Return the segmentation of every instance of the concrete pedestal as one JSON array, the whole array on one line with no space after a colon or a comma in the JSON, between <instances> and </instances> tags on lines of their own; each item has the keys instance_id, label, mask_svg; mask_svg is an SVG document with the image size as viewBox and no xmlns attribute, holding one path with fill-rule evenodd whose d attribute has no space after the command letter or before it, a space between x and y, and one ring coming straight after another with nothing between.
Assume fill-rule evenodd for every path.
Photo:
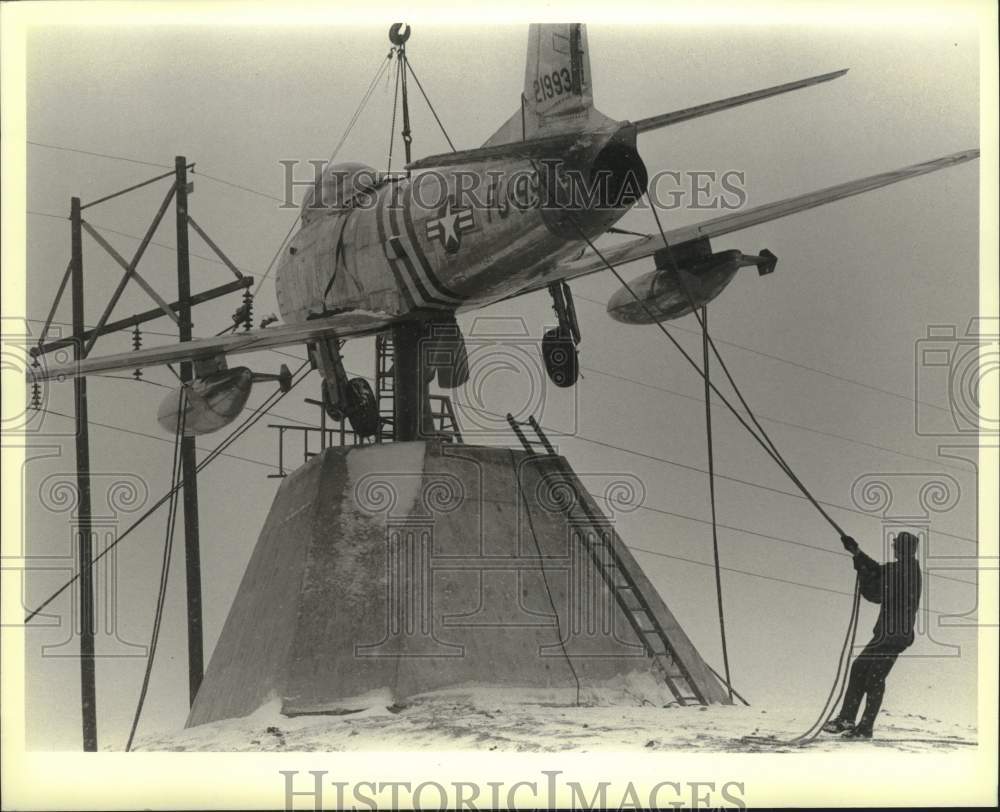
<instances>
[{"instance_id":1,"label":"concrete pedestal","mask_svg":"<svg viewBox=\"0 0 1000 812\"><path fill-rule=\"evenodd\" d=\"M188 726L245 715L277 696L285 714L349 712L370 705L375 695L397 702L425 692L473 685L507 687L546 701L570 704L636 701L636 690L658 705L673 698L582 538L604 536L667 632L677 661L707 702L726 702L726 693L563 458L502 449L428 441L326 450L282 481L188 718Z\"/></svg>"}]
</instances>

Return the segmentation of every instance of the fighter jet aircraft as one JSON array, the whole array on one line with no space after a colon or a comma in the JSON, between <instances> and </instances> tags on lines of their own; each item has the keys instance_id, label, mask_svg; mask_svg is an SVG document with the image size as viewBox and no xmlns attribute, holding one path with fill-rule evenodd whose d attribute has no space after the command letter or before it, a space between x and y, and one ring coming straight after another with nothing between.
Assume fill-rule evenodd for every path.
<instances>
[{"instance_id":1,"label":"fighter jet aircraft","mask_svg":"<svg viewBox=\"0 0 1000 812\"><path fill-rule=\"evenodd\" d=\"M207 338L31 370L31 380L50 380L191 360L197 373L184 402L186 434L214 432L239 415L255 379L275 379L226 365L229 356L304 343L323 378L324 400L331 415L348 419L360 436L374 435L380 423L375 399L365 379L349 380L339 356L343 340L416 324L449 352L431 354L430 367L443 388L460 386L467 376L464 345L454 314L545 289L551 293L560 326L545 333L541 349L550 378L559 386L573 386L578 375L577 344L581 338L568 282L621 264L653 257L656 268L611 297L606 310L613 319L638 325L678 318L719 295L740 268L755 267L761 275L774 271L777 259L769 252L712 251L711 239L978 157L978 150L970 150L746 210L737 210L693 226L667 229L663 235L642 236L596 252L593 241L610 230L645 194L648 177L637 139L643 133L839 78L842 70L635 121L615 121L595 109L586 29L583 24L530 25L524 86L519 107L481 147L425 157L409 164L405 174L389 175L359 163L328 164L305 195L298 228L279 259L275 283L282 324L239 334ZM179 397L171 392L160 409L161 424L173 431ZM678 272L684 272L688 289L679 286Z\"/></svg>"}]
</instances>

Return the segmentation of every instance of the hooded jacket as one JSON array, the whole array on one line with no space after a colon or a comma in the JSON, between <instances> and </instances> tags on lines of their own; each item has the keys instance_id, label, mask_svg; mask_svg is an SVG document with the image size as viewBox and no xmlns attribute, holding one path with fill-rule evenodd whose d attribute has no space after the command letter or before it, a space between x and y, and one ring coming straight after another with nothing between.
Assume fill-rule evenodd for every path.
<instances>
[{"instance_id":1,"label":"hooded jacket","mask_svg":"<svg viewBox=\"0 0 1000 812\"><path fill-rule=\"evenodd\" d=\"M921 571L916 557L907 555L901 559L880 565L863 552L859 551L854 557L854 567L859 572L861 594L868 601L880 604L880 613L873 629L874 641L902 648L910 646L914 640L914 627L921 591Z\"/></svg>"}]
</instances>

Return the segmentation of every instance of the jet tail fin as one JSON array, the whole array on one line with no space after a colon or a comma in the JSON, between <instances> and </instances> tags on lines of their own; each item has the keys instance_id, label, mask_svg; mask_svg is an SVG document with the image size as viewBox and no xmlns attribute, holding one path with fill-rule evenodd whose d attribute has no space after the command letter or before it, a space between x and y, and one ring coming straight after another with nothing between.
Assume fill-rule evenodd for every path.
<instances>
[{"instance_id":1,"label":"jet tail fin","mask_svg":"<svg viewBox=\"0 0 1000 812\"><path fill-rule=\"evenodd\" d=\"M493 146L570 132L577 132L609 124L613 121L597 111L593 105L592 81L585 25L580 23L534 24L529 26L527 56L521 106L483 146Z\"/></svg>"}]
</instances>

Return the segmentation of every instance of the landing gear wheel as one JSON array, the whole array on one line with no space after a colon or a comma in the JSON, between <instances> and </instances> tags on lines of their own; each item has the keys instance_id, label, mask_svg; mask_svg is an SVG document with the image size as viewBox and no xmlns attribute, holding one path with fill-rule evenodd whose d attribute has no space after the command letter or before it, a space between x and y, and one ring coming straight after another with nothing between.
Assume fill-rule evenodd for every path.
<instances>
[{"instance_id":1,"label":"landing gear wheel","mask_svg":"<svg viewBox=\"0 0 1000 812\"><path fill-rule=\"evenodd\" d=\"M552 383L561 388L567 388L572 386L577 382L579 375L579 366L577 349L571 333L568 329L558 327L546 331L543 337L541 350L546 371Z\"/></svg>"},{"instance_id":2,"label":"landing gear wheel","mask_svg":"<svg viewBox=\"0 0 1000 812\"><path fill-rule=\"evenodd\" d=\"M349 409L347 416L352 428L356 434L362 437L370 437L376 435L379 430L381 423L377 400L371 387L367 380L359 377L349 380Z\"/></svg>"}]
</instances>

